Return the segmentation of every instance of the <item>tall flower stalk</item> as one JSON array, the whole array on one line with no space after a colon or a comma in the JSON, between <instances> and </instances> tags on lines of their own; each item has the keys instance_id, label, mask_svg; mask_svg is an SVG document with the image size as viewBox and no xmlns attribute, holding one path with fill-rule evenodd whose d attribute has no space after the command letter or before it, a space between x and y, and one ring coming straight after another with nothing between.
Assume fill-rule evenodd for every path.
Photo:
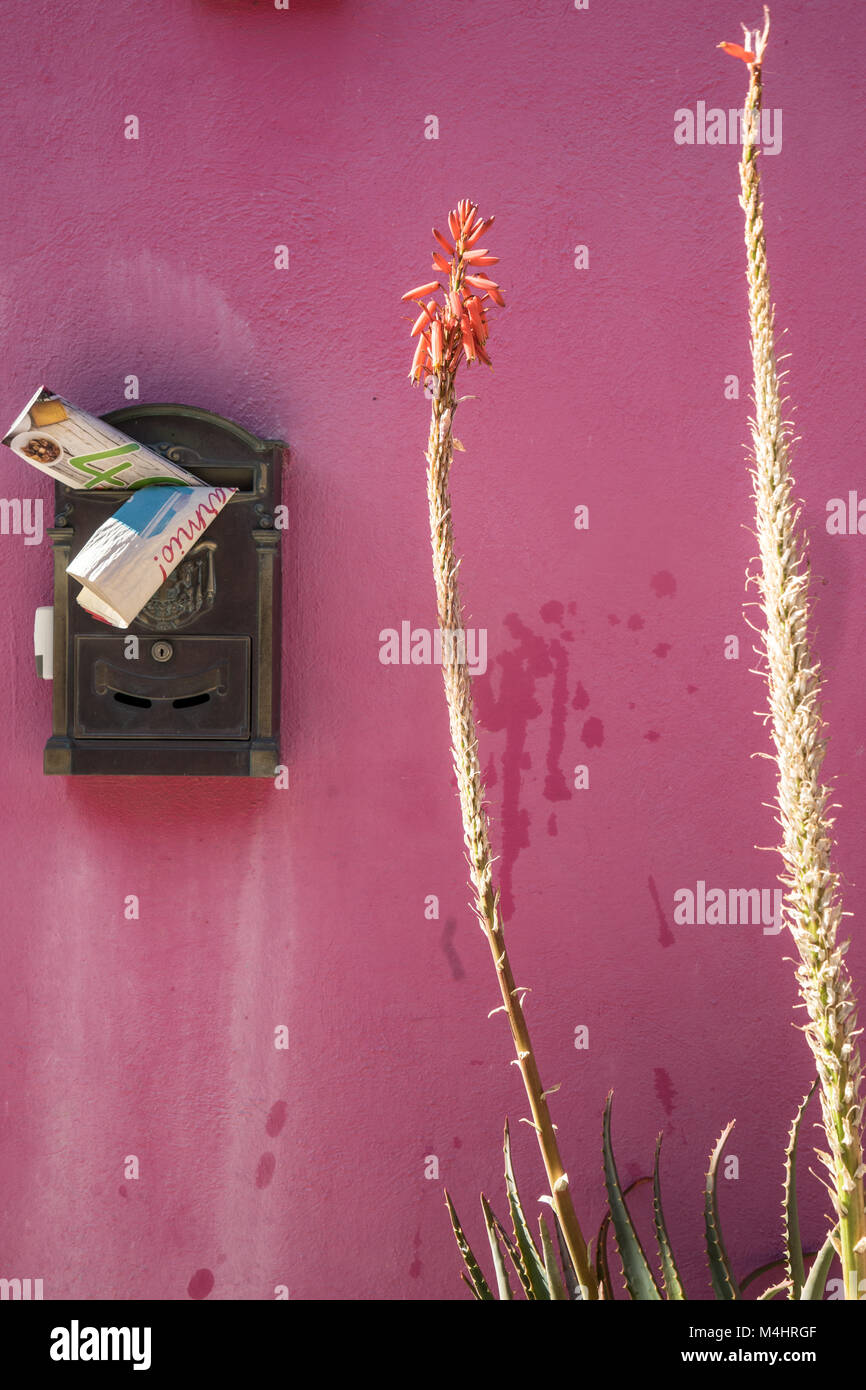
<instances>
[{"instance_id":1,"label":"tall flower stalk","mask_svg":"<svg viewBox=\"0 0 866 1390\"><path fill-rule=\"evenodd\" d=\"M832 865L831 790L820 779L826 739L819 705L823 676L810 644L809 568L790 469L790 427L783 419L774 338L774 320L767 263L758 155L762 101L762 65L770 30L767 7L763 32L746 33L745 45L720 45L749 65L749 89L744 112L740 202L744 211L755 414L752 423L753 456L751 469L762 573L755 575L765 620L761 634L778 775L777 801L781 831L786 920L799 955L796 976L808 1019L804 1030L817 1067L824 1127L829 1153L819 1153L830 1177L828 1185L839 1221L838 1240L847 1298L857 1299L866 1271L866 1215L864 1209L862 1138L863 1100L855 999L844 956L848 945L837 940L842 911L839 878Z\"/></svg>"},{"instance_id":2,"label":"tall flower stalk","mask_svg":"<svg viewBox=\"0 0 866 1390\"><path fill-rule=\"evenodd\" d=\"M451 743L474 897L473 908L490 947L502 1000L501 1008L507 1015L535 1129L561 1231L585 1298L598 1298L598 1288L572 1198L523 1009L524 988L517 987L505 943L498 891L493 883L493 862L480 766L470 678L465 658L463 616L453 535L449 480L455 442L451 427L458 402L455 383L460 361L489 363L487 310L490 305L505 306L500 288L485 272L499 259L477 245L494 220L480 218L476 204L464 200L449 214L448 225L454 245L435 228L432 234L441 249L433 253L433 268L441 278L411 290L403 299L423 304L411 332L419 338L410 373L411 382L425 384L431 399L431 418L427 454L427 483L433 565L442 648L442 669L450 723Z\"/></svg>"}]
</instances>

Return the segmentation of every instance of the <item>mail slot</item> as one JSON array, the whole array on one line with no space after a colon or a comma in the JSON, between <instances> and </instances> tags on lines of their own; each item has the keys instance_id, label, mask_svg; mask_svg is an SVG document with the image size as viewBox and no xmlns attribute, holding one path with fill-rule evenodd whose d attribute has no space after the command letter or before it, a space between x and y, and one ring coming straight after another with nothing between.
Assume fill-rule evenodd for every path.
<instances>
[{"instance_id":1,"label":"mail slot","mask_svg":"<svg viewBox=\"0 0 866 1390\"><path fill-rule=\"evenodd\" d=\"M283 441L258 438L231 421L197 408L174 405L137 405L107 414L103 419L209 484L237 490L214 521L123 634L110 630L75 601L80 586L66 574L66 567L95 531L132 493L121 489L84 491L55 483L55 525L48 531L54 551L53 732L45 748L44 772L52 774L273 776L280 761L279 739L281 474L289 453Z\"/></svg>"}]
</instances>

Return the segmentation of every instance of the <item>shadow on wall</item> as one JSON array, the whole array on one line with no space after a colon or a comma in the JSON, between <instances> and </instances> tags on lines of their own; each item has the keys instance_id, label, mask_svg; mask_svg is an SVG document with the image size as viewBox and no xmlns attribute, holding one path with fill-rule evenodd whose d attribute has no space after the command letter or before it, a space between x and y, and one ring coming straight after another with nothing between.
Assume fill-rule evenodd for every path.
<instances>
[{"instance_id":1,"label":"shadow on wall","mask_svg":"<svg viewBox=\"0 0 866 1390\"><path fill-rule=\"evenodd\" d=\"M507 921L514 912L513 877L517 857L530 846L531 815L521 796L527 780L523 775L532 766L528 743L530 722L544 718L548 728L542 796L553 805L573 798L575 791L588 786L589 769L585 766L564 766L568 719L576 719L580 727L576 738L589 753L605 746L604 704L599 704L599 693L589 691L574 668L575 626L585 627L574 602L548 601L538 612L548 631L536 634L516 613L508 614L504 622L513 644L494 658L491 669L475 678L473 686L479 724L486 732L505 734L501 757L501 790L499 802L502 913ZM608 628L634 634L644 633L649 619L636 611L624 618L612 613L607 615ZM676 580L667 570L650 577L650 587L657 599L670 599L676 594ZM672 644L653 640L653 634L645 633L646 654L654 661L665 660ZM500 783L495 754L490 756L483 774L488 793ZM551 838L558 835L557 811L553 808L547 816L546 831ZM642 732L641 738L651 745L662 738L660 731L651 727ZM698 687L687 686L688 694L694 694ZM569 746L576 746L575 737L570 737ZM585 650L586 633L580 637Z\"/></svg>"}]
</instances>

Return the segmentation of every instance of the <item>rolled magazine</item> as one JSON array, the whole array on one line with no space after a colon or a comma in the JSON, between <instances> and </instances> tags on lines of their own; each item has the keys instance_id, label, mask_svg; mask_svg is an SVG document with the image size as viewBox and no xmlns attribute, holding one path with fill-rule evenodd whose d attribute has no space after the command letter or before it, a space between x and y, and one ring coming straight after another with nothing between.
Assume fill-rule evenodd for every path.
<instances>
[{"instance_id":1,"label":"rolled magazine","mask_svg":"<svg viewBox=\"0 0 866 1390\"><path fill-rule=\"evenodd\" d=\"M97 417L92 416L41 385L2 441L27 463L71 488L92 490L115 489L133 490L154 485L199 484L199 479Z\"/></svg>"},{"instance_id":2,"label":"rolled magazine","mask_svg":"<svg viewBox=\"0 0 866 1390\"><path fill-rule=\"evenodd\" d=\"M119 629L128 627L238 489L206 486L175 488L148 486L137 492L101 525L66 568L68 574L84 586L76 601L94 617Z\"/></svg>"}]
</instances>

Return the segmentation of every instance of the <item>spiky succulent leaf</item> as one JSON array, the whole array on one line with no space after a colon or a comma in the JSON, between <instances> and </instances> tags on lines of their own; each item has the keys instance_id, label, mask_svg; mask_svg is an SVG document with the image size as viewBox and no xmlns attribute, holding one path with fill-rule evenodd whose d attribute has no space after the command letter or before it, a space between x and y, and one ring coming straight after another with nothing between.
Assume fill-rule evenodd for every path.
<instances>
[{"instance_id":1,"label":"spiky succulent leaf","mask_svg":"<svg viewBox=\"0 0 866 1390\"><path fill-rule=\"evenodd\" d=\"M508 1277L505 1263L496 1229L496 1219L491 1207L484 1194L481 1194L481 1201L495 1270L500 1301L513 1301L513 1294Z\"/></svg>"},{"instance_id":2,"label":"spiky succulent leaf","mask_svg":"<svg viewBox=\"0 0 866 1390\"><path fill-rule=\"evenodd\" d=\"M553 1214L557 1238L557 1243L562 1265L566 1287L571 1301L584 1301L580 1283L564 1238L558 1217L555 1210Z\"/></svg>"},{"instance_id":3,"label":"spiky succulent leaf","mask_svg":"<svg viewBox=\"0 0 866 1390\"><path fill-rule=\"evenodd\" d=\"M819 1301L823 1299L825 1286L831 1265L836 1251L834 1240L837 1234L835 1226L828 1235L823 1245L815 1258L804 1284L800 1297L801 1301Z\"/></svg>"},{"instance_id":4,"label":"spiky succulent leaf","mask_svg":"<svg viewBox=\"0 0 866 1390\"><path fill-rule=\"evenodd\" d=\"M509 1205L515 1238L532 1292L533 1298L540 1301L550 1300L550 1296L543 1262L535 1245L523 1212L512 1163L509 1126L506 1120L504 1138L505 1174Z\"/></svg>"},{"instance_id":5,"label":"spiky succulent leaf","mask_svg":"<svg viewBox=\"0 0 866 1390\"><path fill-rule=\"evenodd\" d=\"M609 1264L607 1246L607 1239L611 1221L610 1209L605 1214L600 1225L596 1241L595 1271L599 1285L603 1292L602 1297L607 1300L615 1298ZM644 1176L631 1182L623 1192L623 1196L626 1201L632 1192L644 1183L651 1183L652 1179L648 1176Z\"/></svg>"},{"instance_id":6,"label":"spiky succulent leaf","mask_svg":"<svg viewBox=\"0 0 866 1390\"><path fill-rule=\"evenodd\" d=\"M469 1277L462 1276L472 1289L477 1299L484 1301L495 1301L478 1263L464 1233L452 1201L446 1189L445 1197L454 1234Z\"/></svg>"},{"instance_id":7,"label":"spiky succulent leaf","mask_svg":"<svg viewBox=\"0 0 866 1390\"><path fill-rule=\"evenodd\" d=\"M605 1178L611 1219L622 1264L622 1271L630 1298L639 1301L661 1301L661 1295L633 1224L622 1192L612 1148L610 1131L612 1098L612 1091L606 1099L603 1123L603 1157Z\"/></svg>"},{"instance_id":8,"label":"spiky succulent leaf","mask_svg":"<svg viewBox=\"0 0 866 1390\"><path fill-rule=\"evenodd\" d=\"M717 1195L717 1173L725 1145L734 1125L733 1120L724 1129L712 1152L706 1177L704 1210L706 1247L714 1297L721 1300L735 1300L741 1297L740 1292L730 1266L722 1235L719 1218Z\"/></svg>"},{"instance_id":9,"label":"spiky succulent leaf","mask_svg":"<svg viewBox=\"0 0 866 1390\"><path fill-rule=\"evenodd\" d=\"M653 1208L654 1222L664 1289L668 1299L674 1301L685 1301L685 1294L682 1282L676 1266L663 1214L660 1184L660 1157L662 1138L661 1133L657 1139L653 1175Z\"/></svg>"},{"instance_id":10,"label":"spiky succulent leaf","mask_svg":"<svg viewBox=\"0 0 866 1390\"><path fill-rule=\"evenodd\" d=\"M504 1226L494 1214L493 1218L496 1231L513 1265L522 1286L525 1295L528 1300L535 1300L535 1295L519 1249L510 1238Z\"/></svg>"},{"instance_id":11,"label":"spiky succulent leaf","mask_svg":"<svg viewBox=\"0 0 866 1390\"><path fill-rule=\"evenodd\" d=\"M783 1202L786 1270L789 1282L789 1299L799 1300L806 1278L798 1210L796 1177L797 1149L800 1128L805 1111L818 1083L817 1077L800 1105L791 1126L785 1158L784 1198Z\"/></svg>"},{"instance_id":12,"label":"spiky succulent leaf","mask_svg":"<svg viewBox=\"0 0 866 1390\"><path fill-rule=\"evenodd\" d=\"M602 1221L599 1231L597 1242L595 1265L595 1271L600 1293L600 1299L604 1301L611 1301L615 1298L607 1250L607 1235L610 1224L610 1212L608 1211Z\"/></svg>"},{"instance_id":13,"label":"spiky succulent leaf","mask_svg":"<svg viewBox=\"0 0 866 1390\"><path fill-rule=\"evenodd\" d=\"M543 1212L539 1217L539 1227L548 1289L552 1301L568 1301L569 1297L558 1266L551 1238L544 1217Z\"/></svg>"},{"instance_id":14,"label":"spiky succulent leaf","mask_svg":"<svg viewBox=\"0 0 866 1390\"><path fill-rule=\"evenodd\" d=\"M772 1300L779 1293L785 1291L789 1291L791 1286L789 1280L785 1279L762 1292L758 1297L759 1301L765 1301Z\"/></svg>"}]
</instances>

